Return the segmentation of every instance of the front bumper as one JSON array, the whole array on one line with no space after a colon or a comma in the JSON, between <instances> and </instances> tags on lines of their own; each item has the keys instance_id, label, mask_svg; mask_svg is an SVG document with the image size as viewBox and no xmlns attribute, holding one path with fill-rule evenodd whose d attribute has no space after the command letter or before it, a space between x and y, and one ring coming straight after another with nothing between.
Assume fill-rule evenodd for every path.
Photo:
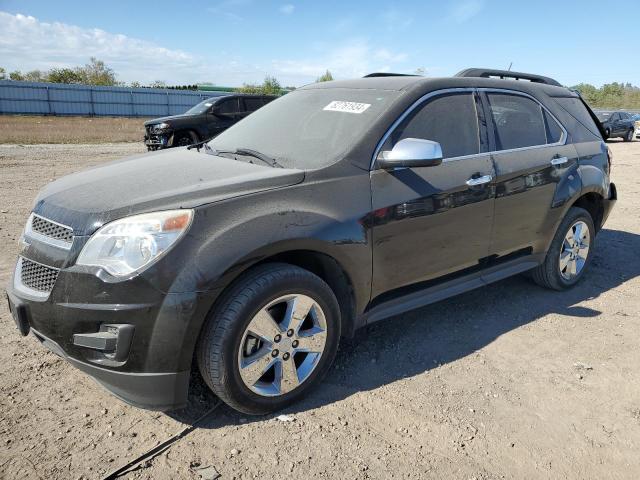
<instances>
[{"instance_id":1,"label":"front bumper","mask_svg":"<svg viewBox=\"0 0 640 480\"><path fill-rule=\"evenodd\" d=\"M144 137L144 142L146 146L150 149L159 149L168 148L172 146L173 140L173 133L169 131L164 131L161 133L157 133L147 130Z\"/></svg>"},{"instance_id":2,"label":"front bumper","mask_svg":"<svg viewBox=\"0 0 640 480\"><path fill-rule=\"evenodd\" d=\"M113 395L127 403L140 408L162 411L174 410L186 406L187 400L190 371L163 373L146 373L120 372L89 364L68 356L57 343L32 329L34 336L47 348L64 359L83 372L89 375L98 383Z\"/></svg>"},{"instance_id":3,"label":"front bumper","mask_svg":"<svg viewBox=\"0 0 640 480\"><path fill-rule=\"evenodd\" d=\"M6 291L10 308L23 336L31 331L43 345L89 375L117 397L134 406L154 410L174 410L186 405L193 351L200 328L215 297L212 292L200 293L161 293L140 276L123 282L110 283L89 272L79 273L71 270L62 269L48 298L35 298L18 289L13 277ZM118 346L110 351L104 347L116 344L107 342L102 344L87 342L87 338L105 331L105 327L124 327L130 334L117 338Z\"/></svg>"}]
</instances>

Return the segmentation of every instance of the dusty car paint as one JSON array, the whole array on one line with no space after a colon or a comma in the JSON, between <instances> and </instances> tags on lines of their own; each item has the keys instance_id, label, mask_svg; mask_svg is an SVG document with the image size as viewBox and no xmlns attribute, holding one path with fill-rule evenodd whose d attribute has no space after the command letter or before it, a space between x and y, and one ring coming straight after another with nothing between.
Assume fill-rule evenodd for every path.
<instances>
[{"instance_id":1,"label":"dusty car paint","mask_svg":"<svg viewBox=\"0 0 640 480\"><path fill-rule=\"evenodd\" d=\"M270 167L212 155L197 150L175 149L143 155L65 177L44 188L37 198L33 212L73 228L76 236L68 252L32 239L20 255L61 269L53 290L45 301L16 292L12 282L7 290L15 305L24 307L30 326L42 341L132 404L157 409L175 408L185 403L194 348L202 323L221 292L244 271L263 261L300 251L322 255L339 265L349 287L342 308L347 335L367 323L421 304L415 294L448 281L475 274L479 283L495 280L498 267L513 267L512 273L537 265L543 258L559 221L573 202L586 192L597 192L606 202L597 227L604 221L614 201L609 186L607 154L600 137L577 124L575 119L553 101L552 95L573 95L567 90L512 81L475 78L421 79L402 77L363 79L302 88L393 89L402 94L334 164L315 170ZM382 137L401 114L427 94L453 88L479 90L485 88L508 89L530 95L549 109L570 132L565 144L527 151L522 155L493 151L490 145L472 159L444 162L441 166L388 171L377 168L374 155ZM75 265L76 258L90 235L107 222L133 214L179 208L193 208L195 213L189 233L159 262L126 280L115 279L102 269ZM102 323L131 323L136 327L127 362L113 367L99 353L72 344L73 333L96 331ZM466 187L464 179L490 173L495 180L481 188ZM557 155L568 157L567 165L553 168L549 162ZM522 224L522 218L534 219L533 223Z\"/></svg>"}]
</instances>

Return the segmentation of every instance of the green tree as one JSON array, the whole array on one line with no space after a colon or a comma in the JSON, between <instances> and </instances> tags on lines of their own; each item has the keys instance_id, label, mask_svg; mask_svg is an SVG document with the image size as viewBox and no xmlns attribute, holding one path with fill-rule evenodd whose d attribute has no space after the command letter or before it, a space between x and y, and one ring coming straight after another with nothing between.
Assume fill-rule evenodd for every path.
<instances>
[{"instance_id":1,"label":"green tree","mask_svg":"<svg viewBox=\"0 0 640 480\"><path fill-rule=\"evenodd\" d=\"M138 88L142 87L141 83L137 81L134 81L130 83L130 86L133 88Z\"/></svg>"},{"instance_id":2,"label":"green tree","mask_svg":"<svg viewBox=\"0 0 640 480\"><path fill-rule=\"evenodd\" d=\"M149 86L152 88L166 88L166 82L160 80L156 80Z\"/></svg>"},{"instance_id":3,"label":"green tree","mask_svg":"<svg viewBox=\"0 0 640 480\"><path fill-rule=\"evenodd\" d=\"M46 77L48 82L56 83L71 84L79 84L83 82L83 77L76 69L64 68L54 68L49 71Z\"/></svg>"},{"instance_id":4,"label":"green tree","mask_svg":"<svg viewBox=\"0 0 640 480\"><path fill-rule=\"evenodd\" d=\"M89 63L82 67L77 67L75 70L81 79L81 83L90 85L109 86L113 86L118 85L115 72L102 61L95 58L96 57L91 57Z\"/></svg>"},{"instance_id":5,"label":"green tree","mask_svg":"<svg viewBox=\"0 0 640 480\"><path fill-rule=\"evenodd\" d=\"M15 71L11 72L10 71L9 77L11 80L20 81L24 81L25 79L23 74L18 70Z\"/></svg>"},{"instance_id":6,"label":"green tree","mask_svg":"<svg viewBox=\"0 0 640 480\"><path fill-rule=\"evenodd\" d=\"M628 83L620 83L615 82L606 84L599 88L589 84L580 84L571 88L580 92L581 95L592 108L611 109L640 109L640 88L634 86Z\"/></svg>"},{"instance_id":7,"label":"green tree","mask_svg":"<svg viewBox=\"0 0 640 480\"><path fill-rule=\"evenodd\" d=\"M327 71L322 75L316 79L316 83L321 82L329 81L333 81L334 79L330 71L329 70L325 70Z\"/></svg>"},{"instance_id":8,"label":"green tree","mask_svg":"<svg viewBox=\"0 0 640 480\"><path fill-rule=\"evenodd\" d=\"M278 81L275 77L270 76L266 76L262 84L261 85L251 84L243 84L243 86L235 89L237 92L242 93L254 94L275 95L280 95L282 91L282 88Z\"/></svg>"},{"instance_id":9,"label":"green tree","mask_svg":"<svg viewBox=\"0 0 640 480\"><path fill-rule=\"evenodd\" d=\"M2 80L6 79L6 70L4 68L0 67L0 80Z\"/></svg>"},{"instance_id":10,"label":"green tree","mask_svg":"<svg viewBox=\"0 0 640 480\"><path fill-rule=\"evenodd\" d=\"M38 70L33 70L24 74L24 80L26 81L37 82L41 82L46 81L46 76L42 71Z\"/></svg>"}]
</instances>

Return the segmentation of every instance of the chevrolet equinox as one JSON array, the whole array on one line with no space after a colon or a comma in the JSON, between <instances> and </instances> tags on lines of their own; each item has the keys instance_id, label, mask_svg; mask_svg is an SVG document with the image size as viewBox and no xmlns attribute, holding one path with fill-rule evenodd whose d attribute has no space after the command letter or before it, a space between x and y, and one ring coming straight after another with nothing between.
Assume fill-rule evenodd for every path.
<instances>
[{"instance_id":1,"label":"chevrolet equinox","mask_svg":"<svg viewBox=\"0 0 640 480\"><path fill-rule=\"evenodd\" d=\"M148 153L69 175L49 184L39 193L23 233L18 261L7 291L10 309L21 334L32 332L42 344L88 374L121 399L139 407L160 410L178 409L186 404L192 364L213 392L231 407L253 415L281 409L304 395L327 374L342 337L352 337L358 328L522 272L544 287L562 291L577 284L589 268L597 235L616 200L616 186L610 182L611 157L596 118L580 96L547 77L483 69L468 69L451 78L433 79L376 73L361 79L320 83L300 88L264 106L207 143Z\"/></svg>"}]
</instances>

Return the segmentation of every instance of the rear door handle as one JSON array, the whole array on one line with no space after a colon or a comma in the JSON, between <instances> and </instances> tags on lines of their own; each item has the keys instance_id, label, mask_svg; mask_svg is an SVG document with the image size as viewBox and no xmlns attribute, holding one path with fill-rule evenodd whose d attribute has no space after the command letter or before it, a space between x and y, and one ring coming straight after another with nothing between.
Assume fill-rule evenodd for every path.
<instances>
[{"instance_id":1,"label":"rear door handle","mask_svg":"<svg viewBox=\"0 0 640 480\"><path fill-rule=\"evenodd\" d=\"M568 158L566 157L560 157L556 158L553 158L550 163L555 166L565 164L568 162Z\"/></svg>"},{"instance_id":2,"label":"rear door handle","mask_svg":"<svg viewBox=\"0 0 640 480\"><path fill-rule=\"evenodd\" d=\"M467 186L476 186L485 184L491 182L492 178L493 178L492 175L486 175L479 177L475 178L471 178L466 181Z\"/></svg>"}]
</instances>

